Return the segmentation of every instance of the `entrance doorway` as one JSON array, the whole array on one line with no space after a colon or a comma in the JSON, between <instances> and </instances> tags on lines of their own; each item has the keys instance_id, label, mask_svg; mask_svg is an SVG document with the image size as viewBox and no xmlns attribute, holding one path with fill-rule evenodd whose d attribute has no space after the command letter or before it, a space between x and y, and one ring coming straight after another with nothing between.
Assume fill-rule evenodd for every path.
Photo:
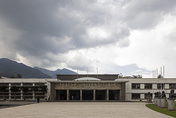
<instances>
[{"instance_id":1,"label":"entrance doorway","mask_svg":"<svg viewBox=\"0 0 176 118\"><path fill-rule=\"evenodd\" d=\"M109 100L120 100L120 90L109 90Z\"/></svg>"},{"instance_id":2,"label":"entrance doorway","mask_svg":"<svg viewBox=\"0 0 176 118\"><path fill-rule=\"evenodd\" d=\"M96 90L96 100L106 100L106 90Z\"/></svg>"},{"instance_id":3,"label":"entrance doorway","mask_svg":"<svg viewBox=\"0 0 176 118\"><path fill-rule=\"evenodd\" d=\"M69 94L70 97L70 100L80 100L80 90L70 90L69 92L70 96Z\"/></svg>"},{"instance_id":4,"label":"entrance doorway","mask_svg":"<svg viewBox=\"0 0 176 118\"><path fill-rule=\"evenodd\" d=\"M57 90L56 93L56 100L67 100L67 91L65 90Z\"/></svg>"},{"instance_id":5,"label":"entrance doorway","mask_svg":"<svg viewBox=\"0 0 176 118\"><path fill-rule=\"evenodd\" d=\"M82 100L93 100L93 90L82 90Z\"/></svg>"}]
</instances>

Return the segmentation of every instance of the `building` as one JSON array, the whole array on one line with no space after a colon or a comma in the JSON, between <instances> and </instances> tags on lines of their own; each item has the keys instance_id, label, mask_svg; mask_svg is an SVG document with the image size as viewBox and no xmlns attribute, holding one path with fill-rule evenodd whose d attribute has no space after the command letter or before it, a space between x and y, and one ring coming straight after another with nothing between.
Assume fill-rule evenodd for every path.
<instances>
[{"instance_id":1,"label":"building","mask_svg":"<svg viewBox=\"0 0 176 118\"><path fill-rule=\"evenodd\" d=\"M57 75L58 79L41 79L35 78L27 79L21 78L23 79L9 79L11 78L0 79L0 87L5 86L7 86L7 91L3 92L4 91L0 91L0 99L13 100L13 99L22 100L26 99L30 100L34 100L38 97L42 99L61 101L63 100L68 101L72 100L79 101L85 101L83 100L94 101L100 100L103 101L121 101L146 100L147 94L148 92L152 93L152 97L154 98L154 93L160 91L160 92L165 91L166 95L166 97L169 97L169 94L171 89L175 89L176 91L176 78L118 78L118 74L110 74L88 75L84 74L86 75ZM16 92L11 91L11 86L16 86L20 88L28 87L28 91L26 92L20 89ZM47 86L47 90L48 89L46 93L42 92L40 86ZM33 89L36 88L38 89Z\"/></svg>"}]
</instances>

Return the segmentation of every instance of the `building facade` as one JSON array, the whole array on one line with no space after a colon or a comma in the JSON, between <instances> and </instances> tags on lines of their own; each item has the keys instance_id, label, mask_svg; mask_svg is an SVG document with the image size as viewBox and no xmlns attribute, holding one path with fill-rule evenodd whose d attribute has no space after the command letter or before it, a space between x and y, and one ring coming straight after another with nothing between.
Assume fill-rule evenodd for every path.
<instances>
[{"instance_id":1,"label":"building facade","mask_svg":"<svg viewBox=\"0 0 176 118\"><path fill-rule=\"evenodd\" d=\"M36 78L26 79L25 78L19 79L14 79L6 78L0 79L0 87L5 86L7 87L5 91L0 90L0 99L12 100L16 99L17 100L23 100L25 99L30 100L34 100L39 97L41 99L60 101L69 101L73 100L78 101L82 101L86 100L91 101L95 101L99 100L104 101L133 101L146 100L148 92L152 93L152 97L154 98L154 93L161 91L159 92L165 91L166 95L166 97L169 97L170 90L172 89L176 90L176 78L121 78L117 78L116 79L117 75L78 75L58 75L58 79L40 79ZM23 91L25 90L19 89L15 92L11 90L11 86L12 87L15 86L19 88L28 88L28 91ZM47 91L45 94L40 88L40 86L47 86ZM36 88L38 89L33 89Z\"/></svg>"}]
</instances>

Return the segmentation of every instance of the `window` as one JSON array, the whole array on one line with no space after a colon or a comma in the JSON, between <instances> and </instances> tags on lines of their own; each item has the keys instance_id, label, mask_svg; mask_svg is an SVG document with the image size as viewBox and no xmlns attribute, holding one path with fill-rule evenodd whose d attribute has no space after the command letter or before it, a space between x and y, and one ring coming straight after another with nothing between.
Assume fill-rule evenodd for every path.
<instances>
[{"instance_id":1,"label":"window","mask_svg":"<svg viewBox=\"0 0 176 118\"><path fill-rule=\"evenodd\" d=\"M176 84L169 84L169 89L176 89Z\"/></svg>"},{"instance_id":2,"label":"window","mask_svg":"<svg viewBox=\"0 0 176 118\"><path fill-rule=\"evenodd\" d=\"M145 84L145 89L152 89L152 84Z\"/></svg>"},{"instance_id":3,"label":"window","mask_svg":"<svg viewBox=\"0 0 176 118\"><path fill-rule=\"evenodd\" d=\"M160 83L158 84L157 85L157 89L163 89L164 85Z\"/></svg>"},{"instance_id":4,"label":"window","mask_svg":"<svg viewBox=\"0 0 176 118\"><path fill-rule=\"evenodd\" d=\"M132 89L140 89L140 84L132 84Z\"/></svg>"},{"instance_id":5,"label":"window","mask_svg":"<svg viewBox=\"0 0 176 118\"><path fill-rule=\"evenodd\" d=\"M132 99L140 99L140 94L135 94L137 93L133 94L135 93L132 94Z\"/></svg>"},{"instance_id":6,"label":"window","mask_svg":"<svg viewBox=\"0 0 176 118\"><path fill-rule=\"evenodd\" d=\"M146 93L144 97L146 100L148 97L148 93ZM153 93L151 97L153 98Z\"/></svg>"}]
</instances>

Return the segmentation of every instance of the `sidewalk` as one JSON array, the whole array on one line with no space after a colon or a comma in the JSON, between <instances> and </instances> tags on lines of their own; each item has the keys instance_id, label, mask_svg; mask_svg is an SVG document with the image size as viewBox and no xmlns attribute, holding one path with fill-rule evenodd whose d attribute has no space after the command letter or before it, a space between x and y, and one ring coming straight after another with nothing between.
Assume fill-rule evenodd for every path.
<instances>
[{"instance_id":1,"label":"sidewalk","mask_svg":"<svg viewBox=\"0 0 176 118\"><path fill-rule=\"evenodd\" d=\"M3 118L53 118L172 118L168 116L154 111L150 109L145 106L145 103L127 102L41 102L43 103L38 103L21 106L0 109L0 117Z\"/></svg>"}]
</instances>

